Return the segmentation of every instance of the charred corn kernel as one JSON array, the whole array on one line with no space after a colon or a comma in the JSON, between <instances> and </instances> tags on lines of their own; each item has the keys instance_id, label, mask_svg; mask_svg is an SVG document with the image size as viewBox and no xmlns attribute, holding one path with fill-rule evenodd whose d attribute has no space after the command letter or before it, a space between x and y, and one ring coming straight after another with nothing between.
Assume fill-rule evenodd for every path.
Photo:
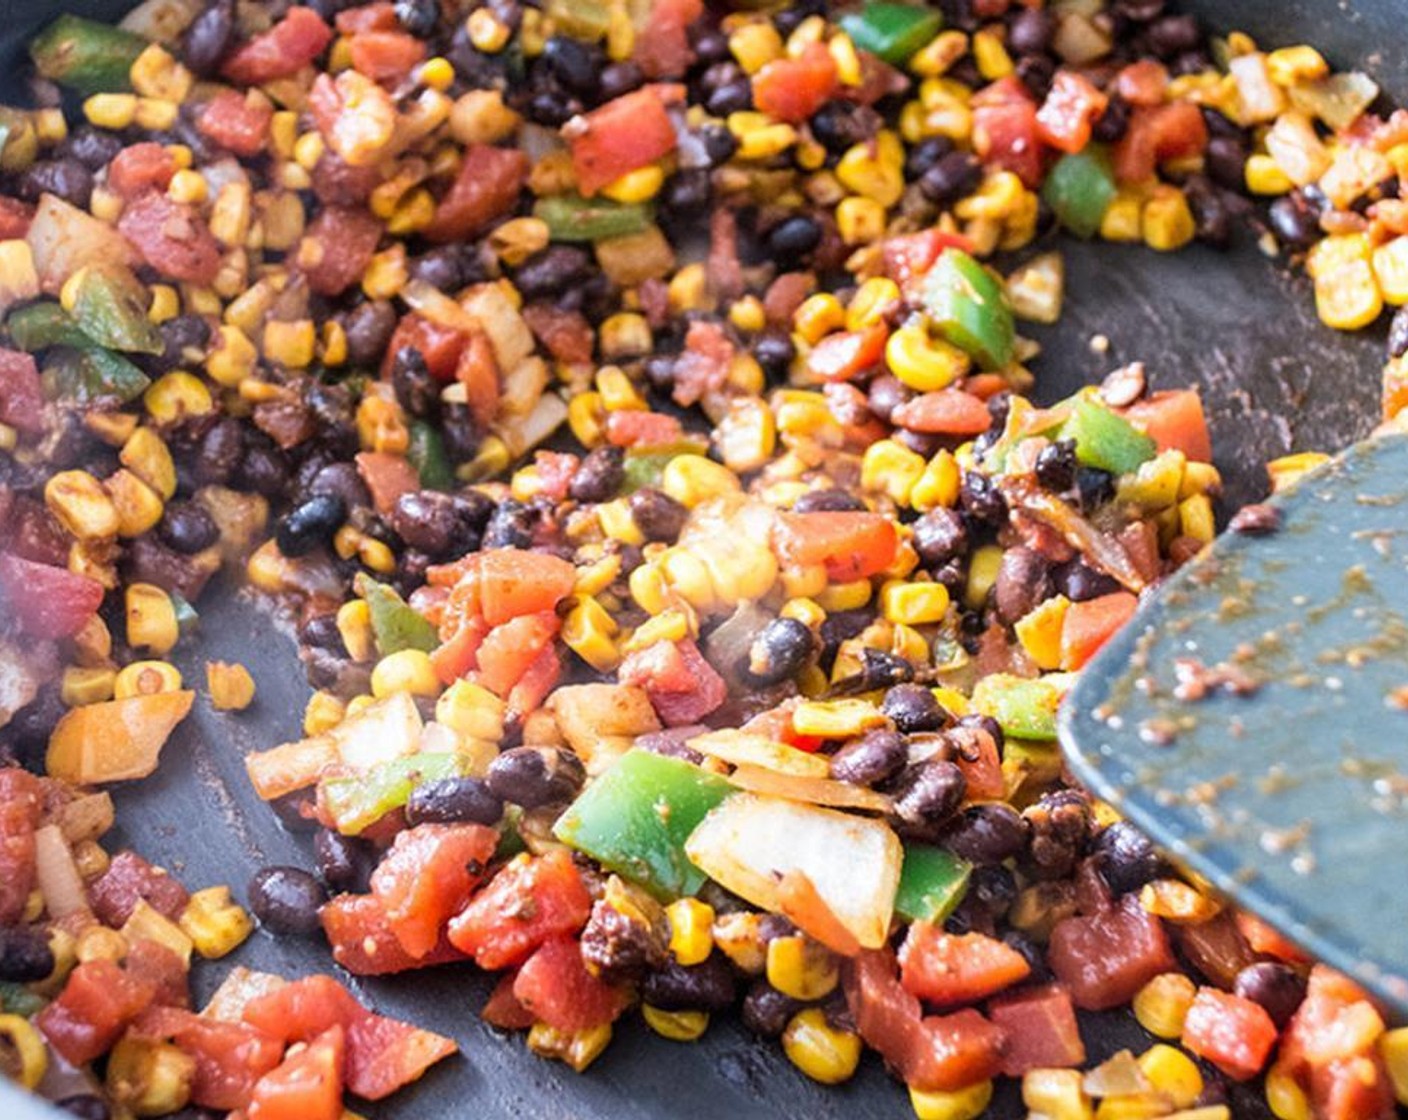
<instances>
[{"instance_id":1,"label":"charred corn kernel","mask_svg":"<svg viewBox=\"0 0 1408 1120\"><path fill-rule=\"evenodd\" d=\"M853 737L885 724L887 718L873 705L859 698L823 701L805 701L794 708L793 719L794 730L799 734L841 739Z\"/></svg>"},{"instance_id":2,"label":"charred corn kernel","mask_svg":"<svg viewBox=\"0 0 1408 1120\"><path fill-rule=\"evenodd\" d=\"M1203 924L1217 915L1222 909L1221 903L1196 887L1179 879L1169 878L1159 878L1146 884L1140 891L1140 904L1148 912L1175 924Z\"/></svg>"},{"instance_id":3,"label":"charred corn kernel","mask_svg":"<svg viewBox=\"0 0 1408 1120\"><path fill-rule=\"evenodd\" d=\"M703 1035L709 1024L709 1016L707 1012L694 1010L666 1011L647 1004L642 1004L642 1016L647 1025L658 1034L673 1041L688 1042L696 1040Z\"/></svg>"},{"instance_id":4,"label":"charred corn kernel","mask_svg":"<svg viewBox=\"0 0 1408 1120\"><path fill-rule=\"evenodd\" d=\"M75 707L112 700L116 677L115 669L103 667L68 666L64 669L61 680L60 697L68 707Z\"/></svg>"},{"instance_id":5,"label":"charred corn kernel","mask_svg":"<svg viewBox=\"0 0 1408 1120\"><path fill-rule=\"evenodd\" d=\"M904 507L909 505L912 491L925 472L927 464L922 456L893 440L886 439L875 442L868 447L862 459L861 483L864 490L887 494L897 505Z\"/></svg>"},{"instance_id":6,"label":"charred corn kernel","mask_svg":"<svg viewBox=\"0 0 1408 1120\"><path fill-rule=\"evenodd\" d=\"M151 301L147 316L151 322L158 324L168 321L180 313L180 300L177 291L168 284L155 284L150 287Z\"/></svg>"},{"instance_id":7,"label":"charred corn kernel","mask_svg":"<svg viewBox=\"0 0 1408 1120\"><path fill-rule=\"evenodd\" d=\"M964 603L971 609L976 609L984 603L995 582L1002 558L1002 549L995 545L984 545L975 550L970 556L968 576L964 596Z\"/></svg>"},{"instance_id":8,"label":"charred corn kernel","mask_svg":"<svg viewBox=\"0 0 1408 1120\"><path fill-rule=\"evenodd\" d=\"M1204 543L1210 542L1216 534L1213 510L1209 498L1201 493L1183 500L1179 504L1180 531L1185 535Z\"/></svg>"},{"instance_id":9,"label":"charred corn kernel","mask_svg":"<svg viewBox=\"0 0 1408 1120\"><path fill-rule=\"evenodd\" d=\"M306 736L311 737L324 733L340 723L345 715L345 706L340 698L325 689L313 692L305 707L302 726Z\"/></svg>"},{"instance_id":10,"label":"charred corn kernel","mask_svg":"<svg viewBox=\"0 0 1408 1120\"><path fill-rule=\"evenodd\" d=\"M130 663L118 672L114 681L114 698L121 699L181 690L182 685L181 674L175 666L163 661L148 660Z\"/></svg>"},{"instance_id":11,"label":"charred corn kernel","mask_svg":"<svg viewBox=\"0 0 1408 1120\"><path fill-rule=\"evenodd\" d=\"M352 660L359 662L369 661L375 655L375 644L370 619L370 608L364 600L356 599L344 603L338 610L335 617L336 625L345 648Z\"/></svg>"},{"instance_id":12,"label":"charred corn kernel","mask_svg":"<svg viewBox=\"0 0 1408 1120\"><path fill-rule=\"evenodd\" d=\"M471 43L475 49L488 54L497 54L506 47L511 36L511 29L486 8L480 8L472 12L466 21L466 30Z\"/></svg>"},{"instance_id":13,"label":"charred corn kernel","mask_svg":"<svg viewBox=\"0 0 1408 1120\"><path fill-rule=\"evenodd\" d=\"M86 963L98 960L120 961L126 957L129 948L126 938L117 930L94 924L78 935L75 945L75 955L78 963Z\"/></svg>"},{"instance_id":14,"label":"charred corn kernel","mask_svg":"<svg viewBox=\"0 0 1408 1120\"><path fill-rule=\"evenodd\" d=\"M1135 242L1140 240L1142 235L1142 222L1143 198L1135 192L1120 190L1109 204L1101 221L1099 233L1104 240L1115 242Z\"/></svg>"},{"instance_id":15,"label":"charred corn kernel","mask_svg":"<svg viewBox=\"0 0 1408 1120\"><path fill-rule=\"evenodd\" d=\"M113 1099L137 1117L152 1117L165 1115L183 1108L189 1100L196 1071L196 1060L171 1043L142 1038L130 1033L120 1039L109 1054L106 1075L106 1089Z\"/></svg>"},{"instance_id":16,"label":"charred corn kernel","mask_svg":"<svg viewBox=\"0 0 1408 1120\"><path fill-rule=\"evenodd\" d=\"M1272 1114L1280 1120L1313 1120L1313 1113L1308 1099L1304 1091L1282 1063L1276 1062L1267 1072L1264 1085L1265 1099ZM1402 1091L1390 1065L1390 1077L1394 1082L1397 1099L1400 1104L1408 1104L1408 1092Z\"/></svg>"},{"instance_id":17,"label":"charred corn kernel","mask_svg":"<svg viewBox=\"0 0 1408 1120\"><path fill-rule=\"evenodd\" d=\"M162 499L144 482L129 470L121 468L102 483L117 513L119 521L118 536L128 539L135 538L152 529L159 523L164 509Z\"/></svg>"},{"instance_id":18,"label":"charred corn kernel","mask_svg":"<svg viewBox=\"0 0 1408 1120\"><path fill-rule=\"evenodd\" d=\"M214 407L214 401L206 385L190 373L178 370L164 375L148 387L143 395L143 403L148 414L159 423L172 423L187 417L206 416Z\"/></svg>"},{"instance_id":19,"label":"charred corn kernel","mask_svg":"<svg viewBox=\"0 0 1408 1120\"><path fill-rule=\"evenodd\" d=\"M845 1082L853 1076L858 1066L862 1050L860 1035L831 1026L821 1008L808 1008L794 1015L782 1034L782 1047L791 1063L812 1080L829 1085Z\"/></svg>"},{"instance_id":20,"label":"charred corn kernel","mask_svg":"<svg viewBox=\"0 0 1408 1120\"><path fill-rule=\"evenodd\" d=\"M715 913L712 907L697 899L687 897L675 901L665 908L670 928L669 950L679 964L686 967L702 963L709 957L714 947L713 928Z\"/></svg>"},{"instance_id":21,"label":"charred corn kernel","mask_svg":"<svg viewBox=\"0 0 1408 1120\"><path fill-rule=\"evenodd\" d=\"M540 219L529 217L510 219L496 228L489 235L489 245L499 259L512 266L517 266L547 246L549 241L549 230L546 223Z\"/></svg>"},{"instance_id":22,"label":"charred corn kernel","mask_svg":"<svg viewBox=\"0 0 1408 1120\"><path fill-rule=\"evenodd\" d=\"M964 31L951 30L942 32L913 55L908 63L910 71L922 78L938 77L946 73L952 65L969 52L970 44L969 37Z\"/></svg>"},{"instance_id":23,"label":"charred corn kernel","mask_svg":"<svg viewBox=\"0 0 1408 1120\"><path fill-rule=\"evenodd\" d=\"M362 277L361 285L364 293L371 299L389 299L398 294L405 285L409 278L404 245L399 242L391 247L375 254Z\"/></svg>"},{"instance_id":24,"label":"charred corn kernel","mask_svg":"<svg viewBox=\"0 0 1408 1120\"><path fill-rule=\"evenodd\" d=\"M844 326L846 330L860 330L880 322L903 297L897 283L887 277L872 277L860 285L846 307Z\"/></svg>"},{"instance_id":25,"label":"charred corn kernel","mask_svg":"<svg viewBox=\"0 0 1408 1120\"><path fill-rule=\"evenodd\" d=\"M771 459L776 445L776 423L771 411L757 398L744 397L735 399L714 430L720 456L726 467L738 475L759 469Z\"/></svg>"},{"instance_id":26,"label":"charred corn kernel","mask_svg":"<svg viewBox=\"0 0 1408 1120\"><path fill-rule=\"evenodd\" d=\"M1271 80L1279 85L1288 87L1318 79L1329 74L1329 67L1324 57L1314 48L1308 45L1298 45L1271 51L1266 57L1266 67Z\"/></svg>"},{"instance_id":27,"label":"charred corn kernel","mask_svg":"<svg viewBox=\"0 0 1408 1120\"><path fill-rule=\"evenodd\" d=\"M1383 299L1391 305L1400 306L1408 302L1408 236L1399 236L1375 249L1372 258L1373 272Z\"/></svg>"},{"instance_id":28,"label":"charred corn kernel","mask_svg":"<svg viewBox=\"0 0 1408 1120\"><path fill-rule=\"evenodd\" d=\"M672 311L678 314L694 310L710 310L713 303L709 295L707 275L703 265L697 262L680 268L667 284L669 305Z\"/></svg>"},{"instance_id":29,"label":"charred corn kernel","mask_svg":"<svg viewBox=\"0 0 1408 1120\"><path fill-rule=\"evenodd\" d=\"M212 661L206 664L207 685L213 707L218 710L244 710L253 702L256 690L255 683L247 668L243 664Z\"/></svg>"},{"instance_id":30,"label":"charred corn kernel","mask_svg":"<svg viewBox=\"0 0 1408 1120\"><path fill-rule=\"evenodd\" d=\"M1186 498L1196 494L1216 494L1221 490L1222 480L1217 468L1212 464L1192 461L1184 464L1178 491L1178 498Z\"/></svg>"},{"instance_id":31,"label":"charred corn kernel","mask_svg":"<svg viewBox=\"0 0 1408 1120\"><path fill-rule=\"evenodd\" d=\"M1317 452L1302 452L1281 457L1267 463L1267 470L1273 494L1284 491L1306 473L1329 461L1330 456Z\"/></svg>"},{"instance_id":32,"label":"charred corn kernel","mask_svg":"<svg viewBox=\"0 0 1408 1120\"><path fill-rule=\"evenodd\" d=\"M844 583L830 583L813 597L827 612L832 613L858 609L869 603L873 590L868 578Z\"/></svg>"},{"instance_id":33,"label":"charred corn kernel","mask_svg":"<svg viewBox=\"0 0 1408 1120\"><path fill-rule=\"evenodd\" d=\"M127 129L133 125L137 110L137 96L129 93L98 93L87 98L83 104L84 115L88 122L96 127L116 131Z\"/></svg>"},{"instance_id":34,"label":"charred corn kernel","mask_svg":"<svg viewBox=\"0 0 1408 1120\"><path fill-rule=\"evenodd\" d=\"M1024 650L1041 669L1052 670L1059 668L1061 657L1061 632L1070 602L1065 596L1058 595L1047 599L1017 622L1014 629L1019 642Z\"/></svg>"},{"instance_id":35,"label":"charred corn kernel","mask_svg":"<svg viewBox=\"0 0 1408 1120\"><path fill-rule=\"evenodd\" d=\"M939 1091L927 1092L911 1088L909 1092L911 1103L918 1120L977 1120L986 1110L993 1094L993 1082L988 1080L957 1091L947 1092Z\"/></svg>"},{"instance_id":36,"label":"charred corn kernel","mask_svg":"<svg viewBox=\"0 0 1408 1120\"><path fill-rule=\"evenodd\" d=\"M625 204L635 204L649 202L657 196L664 183L664 172L658 164L649 164L625 174L602 188L601 193L614 201Z\"/></svg>"},{"instance_id":37,"label":"charred corn kernel","mask_svg":"<svg viewBox=\"0 0 1408 1120\"><path fill-rule=\"evenodd\" d=\"M910 493L910 505L919 512L927 512L938 507L952 508L957 504L961 482L961 473L956 460L950 451L941 450L930 460L921 476L915 483Z\"/></svg>"},{"instance_id":38,"label":"charred corn kernel","mask_svg":"<svg viewBox=\"0 0 1408 1120\"><path fill-rule=\"evenodd\" d=\"M1157 1043L1138 1057L1138 1066L1154 1090L1166 1098L1177 1109L1191 1108L1205 1090L1203 1078L1195 1062L1179 1048Z\"/></svg>"},{"instance_id":39,"label":"charred corn kernel","mask_svg":"<svg viewBox=\"0 0 1408 1120\"><path fill-rule=\"evenodd\" d=\"M980 74L985 80L994 81L1009 75L1014 72L1014 63L1004 44L1001 33L991 24L972 35L971 50Z\"/></svg>"},{"instance_id":40,"label":"charred corn kernel","mask_svg":"<svg viewBox=\"0 0 1408 1120\"><path fill-rule=\"evenodd\" d=\"M1245 183L1248 191L1254 194L1266 196L1274 196L1288 193L1294 186L1293 182L1272 156L1257 152L1248 158L1244 170Z\"/></svg>"},{"instance_id":41,"label":"charred corn kernel","mask_svg":"<svg viewBox=\"0 0 1408 1120\"><path fill-rule=\"evenodd\" d=\"M905 326L893 332L886 343L886 361L891 371L904 384L920 392L934 391L947 387L969 370L970 362L966 353L945 340L931 336L923 326Z\"/></svg>"},{"instance_id":42,"label":"charred corn kernel","mask_svg":"<svg viewBox=\"0 0 1408 1120\"><path fill-rule=\"evenodd\" d=\"M880 598L883 617L891 622L908 626L918 626L942 621L949 607L949 593L942 584L918 582L892 582L882 588Z\"/></svg>"},{"instance_id":43,"label":"charred corn kernel","mask_svg":"<svg viewBox=\"0 0 1408 1120\"><path fill-rule=\"evenodd\" d=\"M836 955L804 934L772 938L768 943L766 953L766 976L770 985L792 998L808 1002L820 999L834 991L839 981L839 971Z\"/></svg>"},{"instance_id":44,"label":"charred corn kernel","mask_svg":"<svg viewBox=\"0 0 1408 1120\"><path fill-rule=\"evenodd\" d=\"M162 589L152 584L139 582L127 585L124 595L126 632L128 644L137 649L147 649L159 655L164 654L175 646L179 638L179 626L171 597Z\"/></svg>"},{"instance_id":45,"label":"charred corn kernel","mask_svg":"<svg viewBox=\"0 0 1408 1120\"><path fill-rule=\"evenodd\" d=\"M315 355L317 337L315 325L310 318L290 321L270 321L265 326L262 343L264 356L271 362L293 369L302 369L311 364Z\"/></svg>"},{"instance_id":46,"label":"charred corn kernel","mask_svg":"<svg viewBox=\"0 0 1408 1120\"><path fill-rule=\"evenodd\" d=\"M653 345L653 338L649 324L643 315L632 312L617 312L602 322L598 336L598 345L602 357L609 361L649 354ZM624 407L619 403L614 405L608 397L602 384L602 374L598 372L597 381L607 408ZM640 402L640 397L628 380L621 375L632 398Z\"/></svg>"},{"instance_id":47,"label":"charred corn kernel","mask_svg":"<svg viewBox=\"0 0 1408 1120\"><path fill-rule=\"evenodd\" d=\"M886 224L886 208L874 199L850 195L838 204L835 214L839 235L846 245L867 244L882 238Z\"/></svg>"},{"instance_id":48,"label":"charred corn kernel","mask_svg":"<svg viewBox=\"0 0 1408 1120\"><path fill-rule=\"evenodd\" d=\"M387 232L395 236L406 236L426 228L434 218L436 203L428 188L419 188L407 193L397 205L393 213L387 222Z\"/></svg>"},{"instance_id":49,"label":"charred corn kernel","mask_svg":"<svg viewBox=\"0 0 1408 1120\"><path fill-rule=\"evenodd\" d=\"M752 126L738 135L737 158L751 161L768 159L781 154L797 143L798 135L793 126L783 123ZM741 114L731 114L730 119L731 129L733 118Z\"/></svg>"},{"instance_id":50,"label":"charred corn kernel","mask_svg":"<svg viewBox=\"0 0 1408 1120\"><path fill-rule=\"evenodd\" d=\"M1093 1120L1093 1105L1083 1088L1082 1072L1072 1069L1033 1069L1022 1076L1022 1101L1029 1111L1056 1120Z\"/></svg>"},{"instance_id":51,"label":"charred corn kernel","mask_svg":"<svg viewBox=\"0 0 1408 1120\"><path fill-rule=\"evenodd\" d=\"M835 173L839 181L851 192L873 200L887 209L898 203L904 192L904 149L898 136L890 130L881 130L872 141L855 145L846 151L837 163Z\"/></svg>"},{"instance_id":52,"label":"charred corn kernel","mask_svg":"<svg viewBox=\"0 0 1408 1120\"><path fill-rule=\"evenodd\" d=\"M620 662L620 653L615 639L619 629L617 623L595 598L581 596L563 619L562 636L564 643L575 653L599 672L611 672Z\"/></svg>"},{"instance_id":53,"label":"charred corn kernel","mask_svg":"<svg viewBox=\"0 0 1408 1120\"><path fill-rule=\"evenodd\" d=\"M667 495L690 509L710 499L738 492L741 488L737 476L726 467L700 455L684 454L671 459L661 474L661 489Z\"/></svg>"},{"instance_id":54,"label":"charred corn kernel","mask_svg":"<svg viewBox=\"0 0 1408 1120\"><path fill-rule=\"evenodd\" d=\"M541 1057L556 1059L562 1061L577 1072L583 1072L605 1050L611 1039L612 1029L609 1023L583 1031L565 1032L541 1022L535 1022L528 1032L527 1043L530 1050Z\"/></svg>"},{"instance_id":55,"label":"charred corn kernel","mask_svg":"<svg viewBox=\"0 0 1408 1120\"><path fill-rule=\"evenodd\" d=\"M372 695L379 699L398 693L408 693L414 696L437 698L442 690L442 685L426 652L418 649L403 649L382 657L374 667L371 676Z\"/></svg>"},{"instance_id":56,"label":"charred corn kernel","mask_svg":"<svg viewBox=\"0 0 1408 1120\"><path fill-rule=\"evenodd\" d=\"M81 469L58 472L50 478L44 488L45 503L49 510L70 533L81 541L99 540L115 536L121 526L116 508L98 480Z\"/></svg>"},{"instance_id":57,"label":"charred corn kernel","mask_svg":"<svg viewBox=\"0 0 1408 1120\"><path fill-rule=\"evenodd\" d=\"M601 446L605 439L605 410L599 393L593 392L575 393L568 403L568 424L574 436L584 447L591 449Z\"/></svg>"},{"instance_id":58,"label":"charred corn kernel","mask_svg":"<svg viewBox=\"0 0 1408 1120\"><path fill-rule=\"evenodd\" d=\"M1193 239L1195 232L1195 223L1185 195L1179 189L1169 186L1159 186L1143 208L1141 232L1145 244L1158 251L1172 251L1183 247Z\"/></svg>"},{"instance_id":59,"label":"charred corn kernel","mask_svg":"<svg viewBox=\"0 0 1408 1120\"><path fill-rule=\"evenodd\" d=\"M251 188L248 182L241 180L224 183L217 193L213 202L209 219L210 232L227 247L242 246L248 235L251 217Z\"/></svg>"},{"instance_id":60,"label":"charred corn kernel","mask_svg":"<svg viewBox=\"0 0 1408 1120\"><path fill-rule=\"evenodd\" d=\"M253 922L246 910L233 900L228 886L213 886L193 893L178 919L179 928L190 940L196 952L205 959L218 959L230 953L248 938L253 929Z\"/></svg>"},{"instance_id":61,"label":"charred corn kernel","mask_svg":"<svg viewBox=\"0 0 1408 1120\"><path fill-rule=\"evenodd\" d=\"M75 659L79 665L90 667L105 667L112 654L112 641L109 629L100 616L92 615L72 637Z\"/></svg>"},{"instance_id":62,"label":"charred corn kernel","mask_svg":"<svg viewBox=\"0 0 1408 1120\"><path fill-rule=\"evenodd\" d=\"M751 976L760 976L765 971L766 947L761 934L763 915L749 911L739 911L718 916L713 929L714 944L740 971Z\"/></svg>"},{"instance_id":63,"label":"charred corn kernel","mask_svg":"<svg viewBox=\"0 0 1408 1120\"><path fill-rule=\"evenodd\" d=\"M8 1052L7 1070L18 1084L29 1090L34 1090L42 1080L48 1068L47 1048L43 1039L30 1021L16 1014L0 1014L0 1047Z\"/></svg>"},{"instance_id":64,"label":"charred corn kernel","mask_svg":"<svg viewBox=\"0 0 1408 1120\"><path fill-rule=\"evenodd\" d=\"M596 507L597 518L605 537L623 544L639 546L645 544L645 538L631 513L630 507L625 499L618 499L601 504Z\"/></svg>"},{"instance_id":65,"label":"charred corn kernel","mask_svg":"<svg viewBox=\"0 0 1408 1120\"><path fill-rule=\"evenodd\" d=\"M596 375L595 384L603 406L607 412L626 410L631 412L648 409L647 403L621 368L617 366L603 366Z\"/></svg>"},{"instance_id":66,"label":"charred corn kernel","mask_svg":"<svg viewBox=\"0 0 1408 1120\"><path fill-rule=\"evenodd\" d=\"M184 101L191 89L194 80L193 75L159 44L153 43L143 50L133 62L129 72L129 77L133 90L142 97L159 98L176 102Z\"/></svg>"},{"instance_id":67,"label":"charred corn kernel","mask_svg":"<svg viewBox=\"0 0 1408 1120\"><path fill-rule=\"evenodd\" d=\"M466 737L496 742L503 738L507 706L500 698L481 686L465 680L458 680L440 695L435 708L436 720Z\"/></svg>"},{"instance_id":68,"label":"charred corn kernel","mask_svg":"<svg viewBox=\"0 0 1408 1120\"><path fill-rule=\"evenodd\" d=\"M341 323L335 320L327 320L322 325L319 341L319 356L324 366L337 367L345 364L348 354L347 334Z\"/></svg>"},{"instance_id":69,"label":"charred corn kernel","mask_svg":"<svg viewBox=\"0 0 1408 1120\"><path fill-rule=\"evenodd\" d=\"M768 63L781 57L784 52L784 45L780 34L770 21L761 20L743 25L730 35L728 42L730 52L743 70L750 75L757 73Z\"/></svg>"}]
</instances>

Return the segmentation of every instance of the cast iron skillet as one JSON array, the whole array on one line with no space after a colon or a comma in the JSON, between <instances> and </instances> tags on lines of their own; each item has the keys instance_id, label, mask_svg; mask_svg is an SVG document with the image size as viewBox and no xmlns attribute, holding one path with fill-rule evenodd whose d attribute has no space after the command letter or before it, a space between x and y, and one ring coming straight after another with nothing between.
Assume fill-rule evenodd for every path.
<instances>
[{"instance_id":1,"label":"cast iron skillet","mask_svg":"<svg viewBox=\"0 0 1408 1120\"><path fill-rule=\"evenodd\" d=\"M1292 450L1336 449L1368 432L1376 418L1383 333L1337 335L1317 322L1308 282L1262 256L1246 235L1225 255L1199 246L1167 257L1136 247L1066 243L1069 300L1059 326L1037 332L1047 351L1039 363L1038 399L1056 400L1127 360L1144 360L1156 386L1201 385L1231 507L1262 494L1265 460ZM382 1106L363 1110L379 1117L514 1117L558 1120L804 1116L814 1120L860 1120L909 1114L905 1094L871 1054L850 1085L826 1090L798 1074L774 1044L757 1043L735 1020L718 1021L698 1044L663 1041L634 1020L621 1026L607 1053L583 1076L527 1053L521 1039L499 1036L476 1017L490 983L468 966L450 966L382 981L342 978L379 1009L455 1037L464 1051ZM164 753L160 772L117 792L118 823L109 848L128 846L179 874L190 887L229 882L241 898L252 871L271 862L311 865L308 838L284 831L251 792L240 760L244 753L296 737L307 692L291 640L239 597L217 591L202 602L201 640L186 655L187 678L201 680L204 658L240 660L251 668L260 689L255 708L237 717L211 711L203 697ZM1337 66L1368 69L1398 104L1408 104L1408 53L1379 53L1402 38L1401 5L1391 0L1204 0L1178 5L1207 19L1214 30L1245 29L1265 46L1312 42ZM0 93L19 98L27 37L65 9L105 20L119 18L131 0L4 0L0 47ZM292 976L333 968L324 946L258 933L227 961ZM1127 1045L1139 1050L1152 1042L1125 1012L1086 1017L1082 1031L1095 1060ZM9 1120L41 1120L59 1115L0 1083L0 1115ZM1231 1102L1237 1117L1267 1116L1259 1091L1245 1090ZM993 1118L1026 1114L1010 1083L994 1102ZM202 1001L224 970L219 965L196 970L196 1000ZM1111 340L1108 353L1095 354L1088 343L1097 332Z\"/></svg>"}]
</instances>

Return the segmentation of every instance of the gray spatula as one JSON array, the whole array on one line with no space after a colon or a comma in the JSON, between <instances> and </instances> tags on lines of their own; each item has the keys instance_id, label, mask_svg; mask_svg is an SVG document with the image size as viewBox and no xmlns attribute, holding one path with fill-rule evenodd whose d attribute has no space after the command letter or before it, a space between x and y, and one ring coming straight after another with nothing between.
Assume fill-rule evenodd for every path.
<instances>
[{"instance_id":1,"label":"gray spatula","mask_svg":"<svg viewBox=\"0 0 1408 1120\"><path fill-rule=\"evenodd\" d=\"M1408 435L1394 434L1357 445L1269 503L1280 515L1280 528L1267 536L1227 533L1165 584L1083 672L1061 711L1060 736L1073 772L1181 862L1317 956L1357 978L1402 1013L1408 1014Z\"/></svg>"}]
</instances>

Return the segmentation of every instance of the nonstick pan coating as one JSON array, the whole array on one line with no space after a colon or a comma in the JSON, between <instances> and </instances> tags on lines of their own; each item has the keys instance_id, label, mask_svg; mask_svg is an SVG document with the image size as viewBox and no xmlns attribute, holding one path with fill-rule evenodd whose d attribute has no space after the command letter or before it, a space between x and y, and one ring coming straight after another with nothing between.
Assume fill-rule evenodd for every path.
<instances>
[{"instance_id":1,"label":"nonstick pan coating","mask_svg":"<svg viewBox=\"0 0 1408 1120\"><path fill-rule=\"evenodd\" d=\"M1068 275L1066 311L1057 327L1035 331L1047 351L1038 363L1038 400L1059 399L1125 361L1143 360L1155 386L1201 385L1230 507L1264 492L1264 461L1292 450L1334 450L1367 433L1377 418L1383 330L1350 335L1333 333L1316 320L1309 282L1263 256L1245 233L1232 251L1221 253L1199 246L1165 257L1139 247L1063 241ZM695 1045L666 1042L634 1021L621 1026L611 1047L585 1076L530 1055L520 1038L501 1037L477 1019L490 982L466 966L453 966L381 981L350 980L359 995L384 1011L457 1038L464 1054L433 1069L420 1084L365 1112L387 1118L465 1117L558 1120L716 1119L791 1116L820 1120L865 1120L909 1115L905 1093L869 1054L855 1080L838 1090L819 1087L792 1068L776 1045L757 1043L733 1018L720 1021ZM241 760L246 752L296 737L307 692L290 638L227 586L215 589L202 604L201 639L187 651L183 671L200 680L205 659L242 660L259 683L256 706L239 716L213 712L203 698L167 748L156 776L115 791L119 821L109 847L131 846L195 887L228 882L241 898L252 871L269 863L310 864L308 838L283 831L248 786ZM1402 7L1389 0L1207 0L1176 5L1200 15L1215 30L1243 29L1268 46L1312 42L1338 67L1367 69L1397 103L1408 103L1408 52L1380 53L1402 38ZM113 20L131 5L123 0L2 0L0 74L8 77L7 99L21 98L25 41L62 10ZM258 932L226 962L196 970L196 998L205 997L230 963L296 976L333 967L324 946ZM1083 1017L1083 1033L1094 1059L1151 1043L1126 1012ZM35 1120L58 1115L0 1083L0 1118ZM1259 1091L1248 1087L1230 1102L1238 1118L1268 1116ZM996 1119L1026 1115L1012 1083L999 1092L990 1115ZM1097 333L1110 341L1105 353L1091 348Z\"/></svg>"}]
</instances>

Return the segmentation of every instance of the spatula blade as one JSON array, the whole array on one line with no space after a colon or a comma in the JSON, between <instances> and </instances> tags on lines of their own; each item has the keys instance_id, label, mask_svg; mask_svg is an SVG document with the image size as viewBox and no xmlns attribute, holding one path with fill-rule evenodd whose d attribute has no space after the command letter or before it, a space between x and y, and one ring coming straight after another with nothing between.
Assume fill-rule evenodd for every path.
<instances>
[{"instance_id":1,"label":"spatula blade","mask_svg":"<svg viewBox=\"0 0 1408 1120\"><path fill-rule=\"evenodd\" d=\"M1281 528L1267 537L1227 533L1165 584L1083 672L1060 712L1060 736L1072 771L1179 861L1317 956L1351 975L1400 1011L1408 1014L1408 435L1391 435L1357 445L1269 503L1281 512ZM1202 699L1192 699L1199 679L1213 682Z\"/></svg>"}]
</instances>

